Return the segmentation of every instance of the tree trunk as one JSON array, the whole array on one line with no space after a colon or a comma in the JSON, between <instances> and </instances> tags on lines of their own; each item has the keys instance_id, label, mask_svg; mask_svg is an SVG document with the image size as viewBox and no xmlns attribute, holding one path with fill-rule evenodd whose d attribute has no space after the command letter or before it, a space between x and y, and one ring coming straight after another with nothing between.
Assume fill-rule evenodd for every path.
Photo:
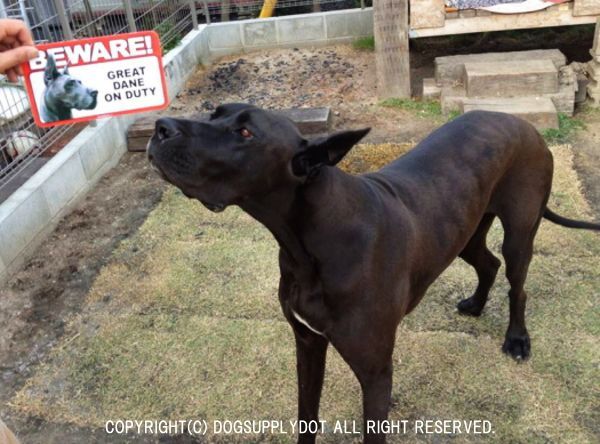
<instances>
[{"instance_id":1,"label":"tree trunk","mask_svg":"<svg viewBox=\"0 0 600 444\"><path fill-rule=\"evenodd\" d=\"M374 30L377 78L377 94L380 99L395 97L407 98L411 96L410 79L408 7L408 0L374 0Z\"/></svg>"}]
</instances>

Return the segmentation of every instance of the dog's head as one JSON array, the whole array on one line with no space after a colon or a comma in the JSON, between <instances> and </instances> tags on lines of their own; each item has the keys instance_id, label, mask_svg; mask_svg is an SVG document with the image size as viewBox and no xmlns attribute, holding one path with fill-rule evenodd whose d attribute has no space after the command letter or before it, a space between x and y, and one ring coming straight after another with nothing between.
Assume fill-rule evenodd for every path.
<instances>
[{"instance_id":1,"label":"dog's head","mask_svg":"<svg viewBox=\"0 0 600 444\"><path fill-rule=\"evenodd\" d=\"M268 194L282 187L293 187L303 184L321 168L337 164L343 157L369 130L346 131L310 141L303 138L294 123L284 116L246 104L226 104L218 107L208 121L201 121L171 118L157 119L155 132L148 144L148 158L164 179L181 189L186 196L200 200L211 211L220 211L229 205L242 203L244 199Z\"/></svg>"},{"instance_id":2,"label":"dog's head","mask_svg":"<svg viewBox=\"0 0 600 444\"><path fill-rule=\"evenodd\" d=\"M65 67L62 73L57 69L54 58L50 55L48 55L46 67L44 73L44 82L46 86L45 99L48 104L58 106L65 108L83 110L90 110L96 108L98 91L94 89L86 87L81 81L71 76L68 71L68 67Z\"/></svg>"}]
</instances>

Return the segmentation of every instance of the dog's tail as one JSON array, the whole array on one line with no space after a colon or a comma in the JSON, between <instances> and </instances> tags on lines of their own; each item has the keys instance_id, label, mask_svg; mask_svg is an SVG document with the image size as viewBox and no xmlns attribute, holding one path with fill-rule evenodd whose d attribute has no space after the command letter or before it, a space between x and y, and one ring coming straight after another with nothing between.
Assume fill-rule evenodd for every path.
<instances>
[{"instance_id":1,"label":"dog's tail","mask_svg":"<svg viewBox=\"0 0 600 444\"><path fill-rule=\"evenodd\" d=\"M542 217L554 223L565 227L572 228L581 229L600 230L600 224L583 221L573 220L559 215L546 208Z\"/></svg>"}]
</instances>

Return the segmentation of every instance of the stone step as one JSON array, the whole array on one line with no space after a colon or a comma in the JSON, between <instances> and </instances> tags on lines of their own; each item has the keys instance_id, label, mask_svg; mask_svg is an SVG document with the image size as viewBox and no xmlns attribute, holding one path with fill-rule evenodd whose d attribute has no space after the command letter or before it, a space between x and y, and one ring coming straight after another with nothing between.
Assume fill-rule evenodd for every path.
<instances>
[{"instance_id":1,"label":"stone step","mask_svg":"<svg viewBox=\"0 0 600 444\"><path fill-rule=\"evenodd\" d=\"M463 102L466 98L466 92L464 86L461 84L450 86L444 86L441 90L441 94L440 96L442 112L445 114L448 114L452 112L461 111Z\"/></svg>"},{"instance_id":2,"label":"stone step","mask_svg":"<svg viewBox=\"0 0 600 444\"><path fill-rule=\"evenodd\" d=\"M464 63L483 62L488 63L514 61L551 60L558 69L566 64L566 58L559 49L551 49L549 50L539 50L521 51L498 53L471 54L440 57L435 58L435 78L438 86L450 85L463 81Z\"/></svg>"},{"instance_id":3,"label":"stone step","mask_svg":"<svg viewBox=\"0 0 600 444\"><path fill-rule=\"evenodd\" d=\"M306 135L315 134L326 133L329 129L331 121L331 113L330 108L324 107L319 108L296 108L277 110L276 111L286 116L294 122L301 133ZM127 134L128 151L145 151L147 142L154 132L156 119L164 116L157 114L150 114L135 121L129 128ZM199 113L181 117L199 120L205 120L209 118L210 113Z\"/></svg>"},{"instance_id":4,"label":"stone step","mask_svg":"<svg viewBox=\"0 0 600 444\"><path fill-rule=\"evenodd\" d=\"M422 96L424 100L432 100L440 98L441 92L441 88L436 84L435 79L431 78L424 78L423 81L423 92Z\"/></svg>"},{"instance_id":5,"label":"stone step","mask_svg":"<svg viewBox=\"0 0 600 444\"><path fill-rule=\"evenodd\" d=\"M559 89L558 70L551 60L531 60L529 61L510 61L489 63L481 62L470 62L464 64L464 82L468 97L510 97L557 93Z\"/></svg>"},{"instance_id":6,"label":"stone step","mask_svg":"<svg viewBox=\"0 0 600 444\"><path fill-rule=\"evenodd\" d=\"M508 113L520 117L534 125L539 130L543 130L553 128L558 128L558 114L552 99L545 97L521 97L517 98L480 98L476 99L468 98L464 99L462 106L462 111L465 112L476 110L494 111Z\"/></svg>"}]
</instances>

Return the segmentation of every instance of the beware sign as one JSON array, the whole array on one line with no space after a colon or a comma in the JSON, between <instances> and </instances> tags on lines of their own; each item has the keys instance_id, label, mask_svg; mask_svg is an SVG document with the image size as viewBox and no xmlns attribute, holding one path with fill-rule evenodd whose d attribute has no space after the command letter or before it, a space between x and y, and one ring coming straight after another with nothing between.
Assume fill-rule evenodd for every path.
<instances>
[{"instance_id":1,"label":"beware sign","mask_svg":"<svg viewBox=\"0 0 600 444\"><path fill-rule=\"evenodd\" d=\"M36 125L46 127L90 120L105 116L118 115L162 109L169 105L158 34L152 31L132 33L37 45L40 56L22 65L28 95Z\"/></svg>"}]
</instances>

